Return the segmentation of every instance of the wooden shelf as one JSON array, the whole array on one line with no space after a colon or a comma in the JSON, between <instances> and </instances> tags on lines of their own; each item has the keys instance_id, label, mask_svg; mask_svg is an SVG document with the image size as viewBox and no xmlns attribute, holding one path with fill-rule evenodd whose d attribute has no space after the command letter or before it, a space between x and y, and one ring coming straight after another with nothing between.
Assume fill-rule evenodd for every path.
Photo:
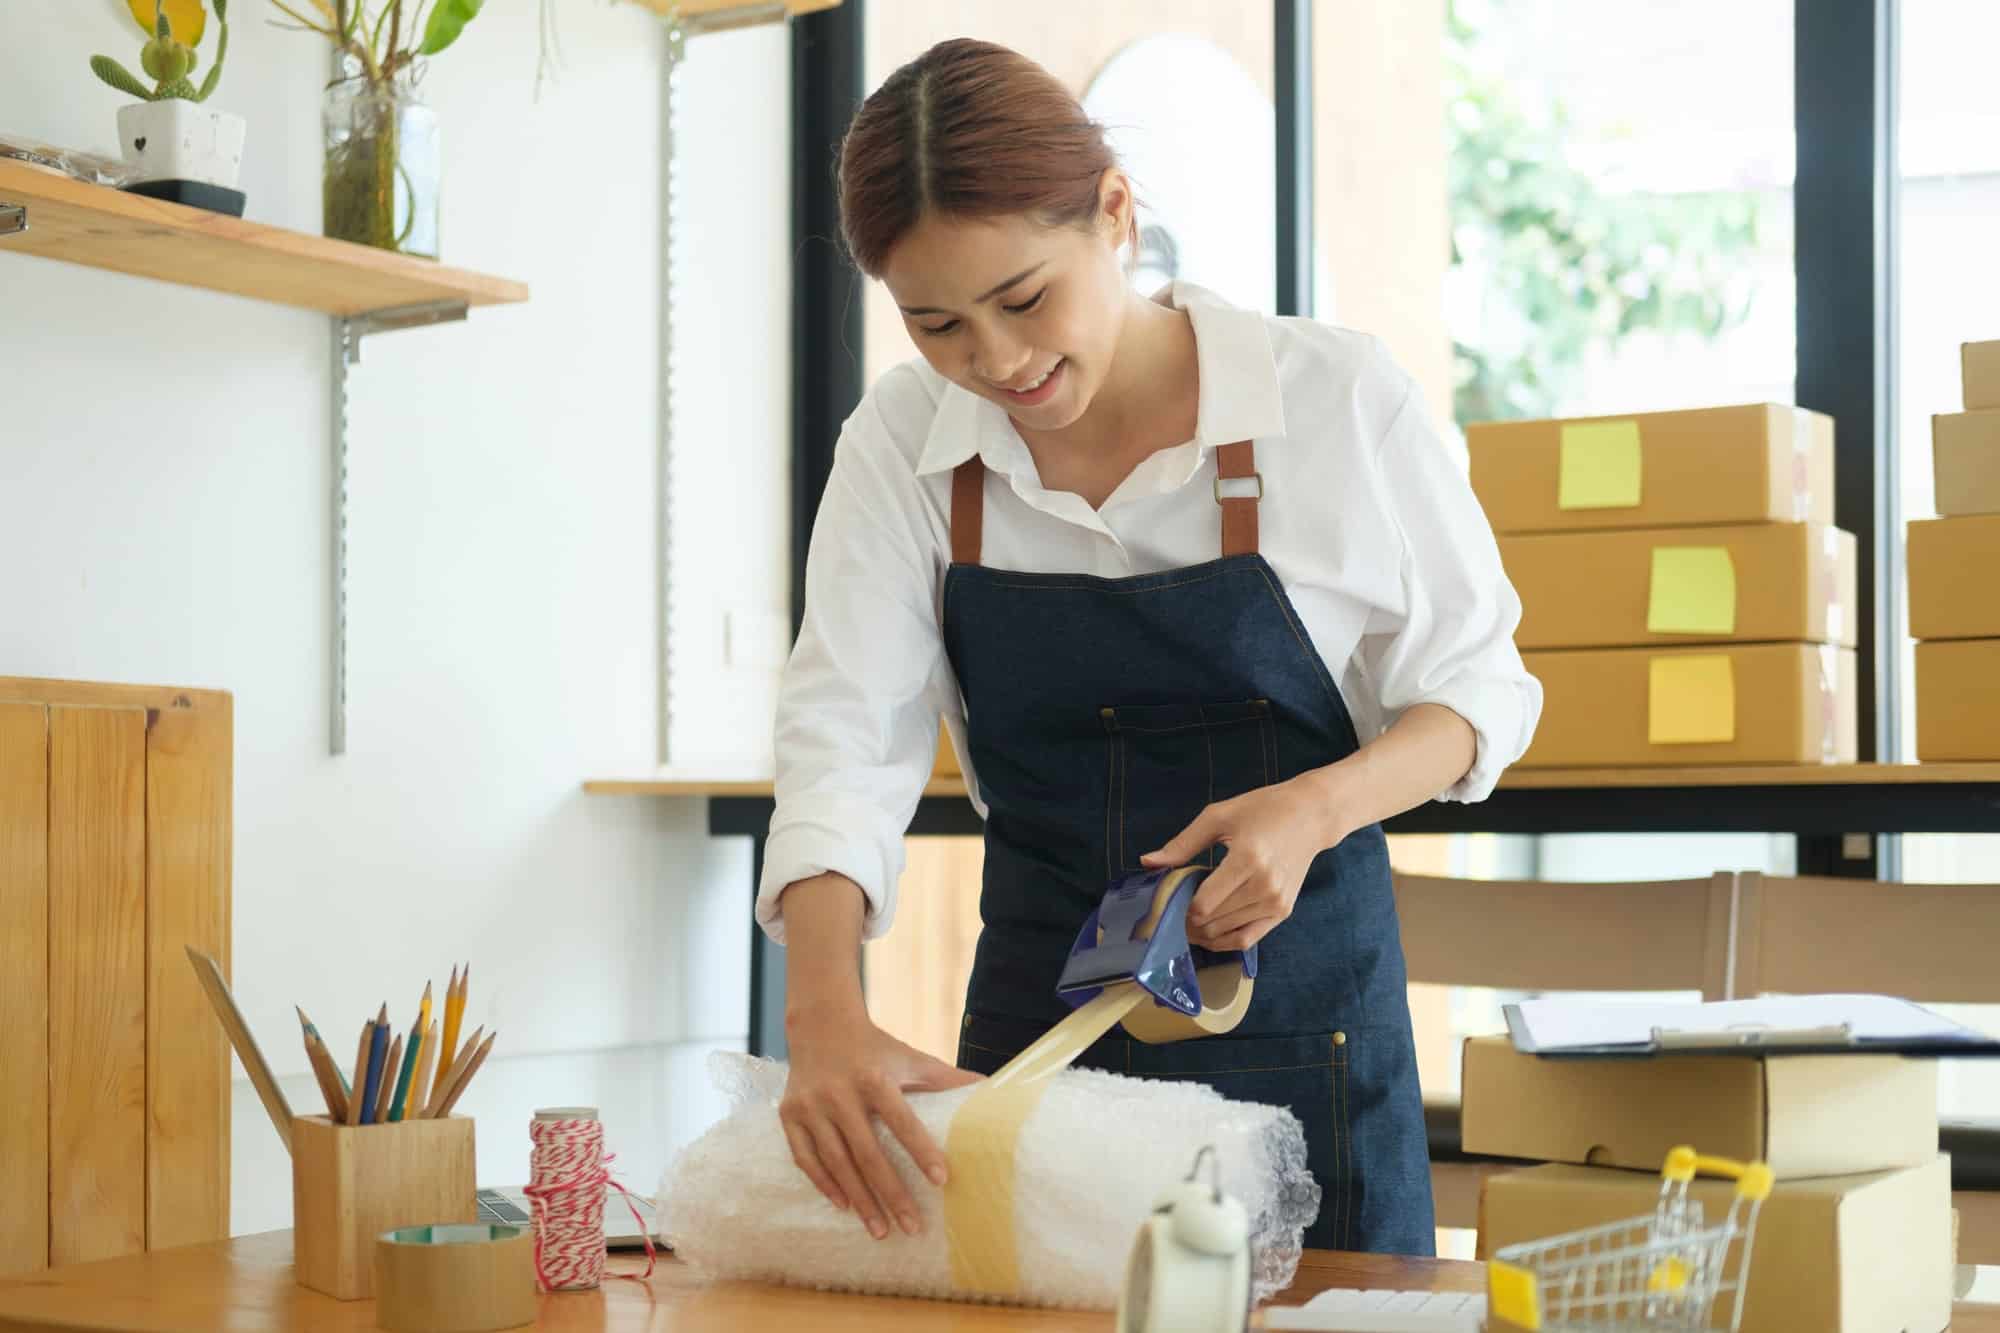
<instances>
[{"instance_id":1,"label":"wooden shelf","mask_svg":"<svg viewBox=\"0 0 2000 1333\"><path fill-rule=\"evenodd\" d=\"M444 266L428 260L278 228L87 183L16 160L0 159L0 203L26 207L27 230L0 237L0 252L29 254L348 317L407 307L436 304L478 306L526 301L529 289L522 283Z\"/></svg>"},{"instance_id":2,"label":"wooden shelf","mask_svg":"<svg viewBox=\"0 0 2000 1333\"><path fill-rule=\"evenodd\" d=\"M1504 775L1499 785L1503 790L1569 790L1764 787L1789 787L2000 783L2000 763L1939 763L1931 764L1873 764L1667 768L1513 770ZM588 780L582 786L587 793L676 797L771 797L774 785L770 779L718 780L674 777ZM966 786L962 777L936 777L923 790L926 797L966 796Z\"/></svg>"},{"instance_id":3,"label":"wooden shelf","mask_svg":"<svg viewBox=\"0 0 2000 1333\"><path fill-rule=\"evenodd\" d=\"M1826 786L2000 783L2000 763L1865 764L1660 768L1582 769L1516 769L1504 775L1499 785L1506 789L1653 788L1804 786Z\"/></svg>"},{"instance_id":4,"label":"wooden shelf","mask_svg":"<svg viewBox=\"0 0 2000 1333\"><path fill-rule=\"evenodd\" d=\"M770 7L776 0L630 0L642 7L666 17L677 15L684 21L715 20L734 10L756 10ZM836 7L841 0L785 0L786 17L795 18L804 14Z\"/></svg>"},{"instance_id":5,"label":"wooden shelf","mask_svg":"<svg viewBox=\"0 0 2000 1333\"><path fill-rule=\"evenodd\" d=\"M686 778L587 779L583 785L584 792L591 794L694 798L731 797L772 798L775 784L769 779L731 780L706 780ZM962 777L935 777L924 787L924 797L967 797L967 788Z\"/></svg>"}]
</instances>

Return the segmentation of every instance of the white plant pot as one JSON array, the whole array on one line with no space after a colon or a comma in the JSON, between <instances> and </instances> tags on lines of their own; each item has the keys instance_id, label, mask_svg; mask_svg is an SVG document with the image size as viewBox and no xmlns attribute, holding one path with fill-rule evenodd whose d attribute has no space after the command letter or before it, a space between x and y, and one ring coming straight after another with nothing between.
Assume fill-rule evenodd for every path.
<instances>
[{"instance_id":1,"label":"white plant pot","mask_svg":"<svg viewBox=\"0 0 2000 1333\"><path fill-rule=\"evenodd\" d=\"M123 155L140 169L134 183L164 180L195 181L233 190L238 180L247 125L243 117L182 99L169 99L122 106L117 115Z\"/></svg>"}]
</instances>

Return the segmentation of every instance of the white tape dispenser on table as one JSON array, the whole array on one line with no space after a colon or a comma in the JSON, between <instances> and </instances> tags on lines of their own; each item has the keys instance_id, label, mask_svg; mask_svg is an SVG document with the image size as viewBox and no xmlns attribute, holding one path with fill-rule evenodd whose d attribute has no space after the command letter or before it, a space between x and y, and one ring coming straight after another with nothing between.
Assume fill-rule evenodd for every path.
<instances>
[{"instance_id":1,"label":"white tape dispenser on table","mask_svg":"<svg viewBox=\"0 0 2000 1333\"><path fill-rule=\"evenodd\" d=\"M1117 1333L1236 1333L1246 1327L1251 1305L1249 1223L1242 1203L1222 1192L1213 1147L1203 1147L1188 1177L1167 1189L1141 1227L1130 1254L1118 1308ZM1203 1158L1210 1162L1211 1180L1201 1180Z\"/></svg>"}]
</instances>

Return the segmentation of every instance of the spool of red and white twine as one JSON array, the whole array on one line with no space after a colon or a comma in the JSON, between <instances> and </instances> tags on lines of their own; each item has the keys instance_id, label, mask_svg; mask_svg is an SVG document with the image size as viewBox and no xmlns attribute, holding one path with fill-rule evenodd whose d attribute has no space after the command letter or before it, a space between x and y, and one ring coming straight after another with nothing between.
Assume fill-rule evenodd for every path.
<instances>
[{"instance_id":1,"label":"spool of red and white twine","mask_svg":"<svg viewBox=\"0 0 2000 1333\"><path fill-rule=\"evenodd\" d=\"M603 1129L594 1108L553 1108L537 1111L529 1129L532 1145L529 1183L524 1191L530 1199L537 1279L545 1291L588 1289L598 1286L605 1272L604 1198L607 1186L626 1192L611 1176L608 1166L613 1159L603 1152ZM654 1252L649 1235L646 1240L647 1276L653 1272ZM645 1232L644 1219L633 1206L633 1217Z\"/></svg>"}]
</instances>

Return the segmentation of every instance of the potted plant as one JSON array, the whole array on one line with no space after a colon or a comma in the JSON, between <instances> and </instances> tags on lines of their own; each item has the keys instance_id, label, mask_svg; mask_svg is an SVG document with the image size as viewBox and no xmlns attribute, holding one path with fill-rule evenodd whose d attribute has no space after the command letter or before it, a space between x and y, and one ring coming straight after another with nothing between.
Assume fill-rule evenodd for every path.
<instances>
[{"instance_id":1,"label":"potted plant","mask_svg":"<svg viewBox=\"0 0 2000 1333\"><path fill-rule=\"evenodd\" d=\"M436 116L417 93L426 60L449 48L482 9L482 0L271 0L295 25L328 39L341 54L345 75L329 84L324 97L323 231L327 236L431 258L438 256L441 153Z\"/></svg>"},{"instance_id":2,"label":"potted plant","mask_svg":"<svg viewBox=\"0 0 2000 1333\"><path fill-rule=\"evenodd\" d=\"M236 189L246 129L242 116L204 107L220 80L228 48L227 0L214 0L219 36L214 61L198 89L191 79L200 61L196 49L207 23L200 0L174 0L170 15L167 0L129 0L134 14L152 35L141 50L140 68L155 81L151 88L117 61L99 54L89 61L93 72L108 85L139 100L118 110L121 151L137 167L137 177L124 188L240 216L245 197Z\"/></svg>"}]
</instances>

